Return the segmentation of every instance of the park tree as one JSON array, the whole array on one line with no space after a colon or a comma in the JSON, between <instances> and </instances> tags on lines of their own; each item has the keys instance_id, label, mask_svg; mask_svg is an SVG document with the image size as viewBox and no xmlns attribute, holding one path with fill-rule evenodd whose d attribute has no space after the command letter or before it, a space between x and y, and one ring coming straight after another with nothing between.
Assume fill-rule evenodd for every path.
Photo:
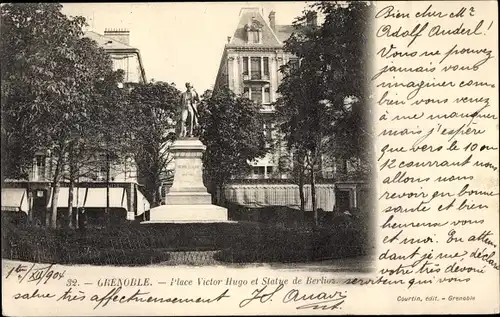
<instances>
[{"instance_id":1,"label":"park tree","mask_svg":"<svg viewBox=\"0 0 500 317\"><path fill-rule=\"evenodd\" d=\"M44 148L50 150L53 162L52 181L51 213L47 213L46 223L55 228L57 224L57 205L60 183L64 171L76 142L85 136L89 139L99 137L103 121L94 118L103 118L107 110L103 98L106 93L99 89L100 85L116 84L111 59L95 42L83 37L84 17L68 17L61 13L62 5L55 3L2 4L2 51L8 54L2 54L2 118L5 112L5 131L2 136L7 142L6 152L12 151L30 160L37 149ZM6 164L16 169L13 174L22 175L28 162ZM28 134L21 135L15 130L26 131L32 129ZM95 135L88 135L89 131L96 131Z\"/></svg>"},{"instance_id":2,"label":"park tree","mask_svg":"<svg viewBox=\"0 0 500 317\"><path fill-rule=\"evenodd\" d=\"M79 37L74 44L75 65L81 69L72 72L68 70L64 73L69 77L73 77L72 84L60 100L61 114L46 115L46 120L53 120L51 127L47 132L50 141L46 143L52 151L51 157L54 161L55 170L53 170L51 212L51 227L57 227L57 208L59 188L65 172L69 171L69 213L68 218L70 227L72 222L73 192L74 184L83 167L91 163L94 168L102 163L99 156L104 152L107 175L106 179L108 186L106 206L109 206L109 172L111 163L119 158L118 152L122 141L122 134L125 128L121 119L122 113L120 107L123 103L122 92L117 88L123 74L115 73L112 68L112 62L108 54L93 41L87 38ZM106 208L105 219L108 220L108 208ZM84 160L88 157L92 158L90 162Z\"/></svg>"},{"instance_id":3,"label":"park tree","mask_svg":"<svg viewBox=\"0 0 500 317\"><path fill-rule=\"evenodd\" d=\"M317 220L315 184L320 170L322 155L327 154L345 159L359 156L368 149L369 130L366 112L369 90L369 25L371 17L371 6L364 2L335 2L316 2L304 10L303 14L294 21L295 31L285 43L284 49L297 57L298 63L289 63L281 68L284 78L278 90L281 95L277 102L277 115L281 120L280 127L285 136L289 148L296 153L298 167L299 187L303 187L303 179L306 174L309 178L315 223ZM315 24L319 15L325 18L321 25ZM353 102L343 102L349 99ZM303 196L301 188L301 201Z\"/></svg>"},{"instance_id":4,"label":"park tree","mask_svg":"<svg viewBox=\"0 0 500 317\"><path fill-rule=\"evenodd\" d=\"M50 111L59 96L69 84L62 71L71 61L73 57L70 47L79 34L84 19L78 18L69 20L60 11L62 5L49 3L45 4L10 4L1 5L2 34L1 39L1 47L2 117L2 143L3 147L2 164L2 172L6 177L17 178L26 178L35 153L41 146L45 145L48 138L44 115Z\"/></svg>"},{"instance_id":5,"label":"park tree","mask_svg":"<svg viewBox=\"0 0 500 317\"><path fill-rule=\"evenodd\" d=\"M374 7L371 2L357 1L346 3L340 2L320 2L314 5L325 18L321 35L325 45L322 58L327 66L324 75L328 93L326 99L332 121L331 125L332 129L326 147L333 154L344 161L357 162L359 175L364 177L370 175L372 171L372 161L373 151L372 147L373 137L371 130L371 116L372 91L370 80L372 75L371 62L373 60L371 31L374 13Z\"/></svg>"},{"instance_id":6,"label":"park tree","mask_svg":"<svg viewBox=\"0 0 500 317\"><path fill-rule=\"evenodd\" d=\"M94 83L90 102L83 107L85 115L79 118L80 121L73 125L72 138L69 144L65 172L62 177L69 183L68 212L67 218L69 227L73 227L73 211L74 201L73 190L77 181L81 178L93 178L101 171L101 167L105 164L107 189L105 215L105 222L109 221L109 194L110 172L112 165L122 165L124 159L131 153L130 138L128 123L128 114L124 110L129 105L126 92L117 85L123 81L124 73L122 69L114 72L107 72ZM92 59L95 64L89 63L88 67L97 72L102 65L107 63L107 55L100 55L101 59L96 58ZM94 46L88 39L84 39L89 45ZM90 47L89 52L96 48Z\"/></svg>"},{"instance_id":7,"label":"park tree","mask_svg":"<svg viewBox=\"0 0 500 317\"><path fill-rule=\"evenodd\" d=\"M129 95L130 105L128 109L129 127L133 136L132 143L133 147L132 151L137 167L139 177L144 184L147 197L153 207L159 205L161 200L159 189L162 184L173 179L173 175L170 167L173 157L169 149L176 137L176 121L179 117L180 91L171 84L158 81L136 86Z\"/></svg>"},{"instance_id":8,"label":"park tree","mask_svg":"<svg viewBox=\"0 0 500 317\"><path fill-rule=\"evenodd\" d=\"M262 129L264 121L258 104L247 98L236 96L229 88L225 87L215 91L206 91L202 96L198 109L200 117L200 139L207 147L203 157L205 179L209 182L209 187L215 195L217 204L223 203L221 198L223 187L231 178L243 175L250 170L250 162L265 155L267 151L265 147L265 137Z\"/></svg>"},{"instance_id":9,"label":"park tree","mask_svg":"<svg viewBox=\"0 0 500 317\"><path fill-rule=\"evenodd\" d=\"M291 65L287 65L288 72L278 90L281 94L277 107L277 117L282 119L281 129L285 136L289 149L293 151L295 155L294 173L298 179L299 191L301 202L301 209L304 210L305 205L303 189L306 175L310 177L312 205L316 220L317 218L315 187L316 177L319 171L320 162L324 144L323 140L328 132L330 121L325 115L326 105L320 101L325 98L323 82L321 78L307 60L302 60L300 65L296 69Z\"/></svg>"}]
</instances>

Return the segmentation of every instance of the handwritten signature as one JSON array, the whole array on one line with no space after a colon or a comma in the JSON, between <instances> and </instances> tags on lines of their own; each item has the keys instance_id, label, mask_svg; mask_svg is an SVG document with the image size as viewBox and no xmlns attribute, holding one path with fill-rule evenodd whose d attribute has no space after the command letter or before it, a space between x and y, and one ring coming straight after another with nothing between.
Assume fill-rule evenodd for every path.
<instances>
[{"instance_id":1,"label":"handwritten signature","mask_svg":"<svg viewBox=\"0 0 500 317\"><path fill-rule=\"evenodd\" d=\"M40 266L34 263L30 266L21 264L11 268L6 275L6 280L10 277L17 277L18 283L22 283L24 280L28 283L36 283L38 286L43 280L43 284L47 284L48 280L60 280L64 278L66 270L58 271L53 269L54 264Z\"/></svg>"},{"instance_id":2,"label":"handwritten signature","mask_svg":"<svg viewBox=\"0 0 500 317\"><path fill-rule=\"evenodd\" d=\"M341 306L347 297L347 293L338 291L334 293L328 293L322 292L318 293L304 294L300 293L298 289L292 289L286 293L282 300L283 303L289 303L306 302L308 303L297 306L296 309L332 310L341 309ZM267 285L261 288L257 288L252 292L252 296L241 301L238 307L242 308L255 301L262 303L271 302L275 294L283 289L284 285L280 284L275 289L268 291Z\"/></svg>"},{"instance_id":3,"label":"handwritten signature","mask_svg":"<svg viewBox=\"0 0 500 317\"><path fill-rule=\"evenodd\" d=\"M255 289L252 293L253 296L249 298L243 300L239 303L239 307L242 308L246 306L255 300L259 300L257 301L261 303L265 303L271 301L272 301L273 296L281 290L284 286L283 284L279 284L273 291L269 292L263 292L267 290L267 285L262 288L258 289Z\"/></svg>"},{"instance_id":4,"label":"handwritten signature","mask_svg":"<svg viewBox=\"0 0 500 317\"><path fill-rule=\"evenodd\" d=\"M322 292L315 294L316 293L306 294L302 294L296 289L292 289L285 295L283 299L283 303L295 302L308 302L308 303L296 307L296 309L333 310L337 309L341 309L341 305L344 303L348 293L344 292L337 291L334 293L328 293Z\"/></svg>"}]
</instances>

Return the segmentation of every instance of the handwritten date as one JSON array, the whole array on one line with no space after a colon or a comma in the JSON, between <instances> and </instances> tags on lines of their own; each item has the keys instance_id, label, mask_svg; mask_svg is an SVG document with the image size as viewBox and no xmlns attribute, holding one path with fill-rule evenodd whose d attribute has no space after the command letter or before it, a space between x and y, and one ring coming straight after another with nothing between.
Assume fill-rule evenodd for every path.
<instances>
[{"instance_id":1,"label":"handwritten date","mask_svg":"<svg viewBox=\"0 0 500 317\"><path fill-rule=\"evenodd\" d=\"M55 280L58 281L64 278L66 270L60 272L53 269L54 264L40 266L34 263L31 266L20 264L10 269L6 276L6 280L10 277L17 277L19 283L25 282L30 283L36 283L38 286L42 281L44 285L51 280Z\"/></svg>"}]
</instances>

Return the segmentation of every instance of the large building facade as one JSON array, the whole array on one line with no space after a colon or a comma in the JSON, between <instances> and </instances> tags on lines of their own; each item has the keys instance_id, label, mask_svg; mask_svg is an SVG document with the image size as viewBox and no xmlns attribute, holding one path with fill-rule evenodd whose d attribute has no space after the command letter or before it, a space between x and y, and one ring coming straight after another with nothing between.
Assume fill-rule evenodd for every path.
<instances>
[{"instance_id":1,"label":"large building facade","mask_svg":"<svg viewBox=\"0 0 500 317\"><path fill-rule=\"evenodd\" d=\"M284 50L284 42L297 30L293 25L276 25L276 12L271 11L266 18L263 11L259 7L241 8L234 35L229 37L224 49L214 87L214 91L226 86L238 95L245 96L260 105L265 121L262 130L272 149L264 158L252 162L252 172L241 180L236 180L225 188L225 197L229 201L250 207L277 205L298 208L300 204L297 185L292 181L293 154L288 151L286 144L275 123L273 103L279 98L277 90L283 79L280 68L288 63L299 63L298 58ZM358 208L360 195L367 187L365 182L342 178L353 168L348 161L335 159L332 155L323 155L320 168L323 182L317 189L317 206L325 210ZM317 25L317 16L311 13L304 22L309 25ZM306 210L311 210L310 189L307 184L306 189Z\"/></svg>"},{"instance_id":2,"label":"large building facade","mask_svg":"<svg viewBox=\"0 0 500 317\"><path fill-rule=\"evenodd\" d=\"M115 213L131 221L149 209L149 203L144 196L138 183L136 164L132 158L124 158L115 164L108 164L104 154L90 160L85 172L77 180L73 194L73 206L77 209L83 208L95 212L101 217L103 209L108 207L107 198L109 192L109 208ZM27 179L23 180L7 180L2 189L2 210L19 211L27 213L30 220L43 222L47 208L50 207L52 192L51 183L55 167L52 158L50 149L45 149L37 152L33 160L32 167ZM93 40L109 54L113 62L114 70L123 69L125 76L122 85L124 89L132 89L137 83L146 83L146 77L139 49L131 46L129 42L130 31L122 29L106 29L102 35L93 31L86 31L84 36ZM58 207L64 209L68 208L69 189L65 170L59 193Z\"/></svg>"},{"instance_id":3,"label":"large building facade","mask_svg":"<svg viewBox=\"0 0 500 317\"><path fill-rule=\"evenodd\" d=\"M266 120L262 129L266 137L269 146L273 145L273 150L265 157L252 163L253 167L252 172L248 177L257 179L270 178L285 178L289 177L288 171L280 169L280 161L290 161L290 153L286 152L285 144L281 141L273 119L274 109L272 103L276 101L278 96L277 91L282 79L280 67L291 61L297 61L296 58L283 50L283 43L292 34L293 26L287 25L276 25L276 12L270 12L267 20L263 16L263 12L258 8L243 8L240 12L238 24L233 36L228 38L228 43L225 45L214 88L216 90L226 86L238 95L243 95L262 105L262 111Z\"/></svg>"}]
</instances>

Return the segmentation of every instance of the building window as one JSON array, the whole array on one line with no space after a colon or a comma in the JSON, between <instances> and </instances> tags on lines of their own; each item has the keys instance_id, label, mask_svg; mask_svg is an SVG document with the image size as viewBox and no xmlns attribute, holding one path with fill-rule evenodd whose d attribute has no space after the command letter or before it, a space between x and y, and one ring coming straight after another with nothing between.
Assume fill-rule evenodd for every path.
<instances>
[{"instance_id":1,"label":"building window","mask_svg":"<svg viewBox=\"0 0 500 317\"><path fill-rule=\"evenodd\" d=\"M268 178L271 174L272 176L273 171L273 167L271 166L267 166L267 176Z\"/></svg>"},{"instance_id":2,"label":"building window","mask_svg":"<svg viewBox=\"0 0 500 317\"><path fill-rule=\"evenodd\" d=\"M247 33L247 42L250 43L261 43L261 35L260 33L264 25L254 17L252 17L252 21L245 25L245 29Z\"/></svg>"},{"instance_id":3,"label":"building window","mask_svg":"<svg viewBox=\"0 0 500 317\"><path fill-rule=\"evenodd\" d=\"M261 179L265 177L265 166L256 166L252 168L253 172L253 178Z\"/></svg>"},{"instance_id":4,"label":"building window","mask_svg":"<svg viewBox=\"0 0 500 317\"><path fill-rule=\"evenodd\" d=\"M248 57L243 57L243 75L247 75L249 74L248 61Z\"/></svg>"},{"instance_id":5,"label":"building window","mask_svg":"<svg viewBox=\"0 0 500 317\"><path fill-rule=\"evenodd\" d=\"M106 154L101 153L100 155L99 153L98 160L97 179L98 181L102 181L106 180L107 172L107 158Z\"/></svg>"},{"instance_id":6,"label":"building window","mask_svg":"<svg viewBox=\"0 0 500 317\"><path fill-rule=\"evenodd\" d=\"M268 57L264 57L263 59L264 69L264 74L265 76L269 76L269 59Z\"/></svg>"},{"instance_id":7,"label":"building window","mask_svg":"<svg viewBox=\"0 0 500 317\"><path fill-rule=\"evenodd\" d=\"M104 181L106 180L107 172L106 166L102 166L99 168L98 177L97 179L100 181Z\"/></svg>"},{"instance_id":8,"label":"building window","mask_svg":"<svg viewBox=\"0 0 500 317\"><path fill-rule=\"evenodd\" d=\"M251 177L254 179L266 179L272 177L273 170L274 172L273 166L254 166L252 169L252 173Z\"/></svg>"},{"instance_id":9,"label":"building window","mask_svg":"<svg viewBox=\"0 0 500 317\"><path fill-rule=\"evenodd\" d=\"M251 60L251 79L261 79L261 58L259 57L252 57Z\"/></svg>"},{"instance_id":10,"label":"building window","mask_svg":"<svg viewBox=\"0 0 500 317\"><path fill-rule=\"evenodd\" d=\"M338 158L335 158L334 161L334 171L339 174L343 174L347 173L348 169L348 167L347 160Z\"/></svg>"},{"instance_id":11,"label":"building window","mask_svg":"<svg viewBox=\"0 0 500 317\"><path fill-rule=\"evenodd\" d=\"M43 155L37 155L36 158L36 163L37 167L45 167L46 165L46 157Z\"/></svg>"},{"instance_id":12,"label":"building window","mask_svg":"<svg viewBox=\"0 0 500 317\"><path fill-rule=\"evenodd\" d=\"M289 61L290 69L295 70L297 70L299 67L299 59L297 58L290 58Z\"/></svg>"},{"instance_id":13,"label":"building window","mask_svg":"<svg viewBox=\"0 0 500 317\"><path fill-rule=\"evenodd\" d=\"M258 89L253 88L251 91L251 100L252 100L257 103L262 103L262 91Z\"/></svg>"},{"instance_id":14,"label":"building window","mask_svg":"<svg viewBox=\"0 0 500 317\"><path fill-rule=\"evenodd\" d=\"M250 89L250 99L257 103L262 103L262 87L260 86L251 86Z\"/></svg>"},{"instance_id":15,"label":"building window","mask_svg":"<svg viewBox=\"0 0 500 317\"><path fill-rule=\"evenodd\" d=\"M270 103L270 88L268 87L264 88L260 85L250 85L252 86L247 86L243 87L243 97L248 98L255 102L259 104L262 104L264 102ZM264 100L263 99L264 96Z\"/></svg>"},{"instance_id":16,"label":"building window","mask_svg":"<svg viewBox=\"0 0 500 317\"><path fill-rule=\"evenodd\" d=\"M265 143L266 147L270 147L272 143L272 125L270 124L263 124L263 130L265 141Z\"/></svg>"},{"instance_id":17,"label":"building window","mask_svg":"<svg viewBox=\"0 0 500 317\"><path fill-rule=\"evenodd\" d=\"M46 166L46 156L44 155L36 155L35 158L36 163L35 172L35 177L37 180L41 180L45 178Z\"/></svg>"},{"instance_id":18,"label":"building window","mask_svg":"<svg viewBox=\"0 0 500 317\"><path fill-rule=\"evenodd\" d=\"M257 44L260 43L260 32L256 30L255 31L251 31L248 33L250 38L250 42L253 43Z\"/></svg>"},{"instance_id":19,"label":"building window","mask_svg":"<svg viewBox=\"0 0 500 317\"><path fill-rule=\"evenodd\" d=\"M264 123L263 128L266 138L270 139L272 135L272 126L269 124L265 124Z\"/></svg>"},{"instance_id":20,"label":"building window","mask_svg":"<svg viewBox=\"0 0 500 317\"><path fill-rule=\"evenodd\" d=\"M269 103L271 102L270 93L270 87L265 87L264 90L264 103L268 104Z\"/></svg>"}]
</instances>

